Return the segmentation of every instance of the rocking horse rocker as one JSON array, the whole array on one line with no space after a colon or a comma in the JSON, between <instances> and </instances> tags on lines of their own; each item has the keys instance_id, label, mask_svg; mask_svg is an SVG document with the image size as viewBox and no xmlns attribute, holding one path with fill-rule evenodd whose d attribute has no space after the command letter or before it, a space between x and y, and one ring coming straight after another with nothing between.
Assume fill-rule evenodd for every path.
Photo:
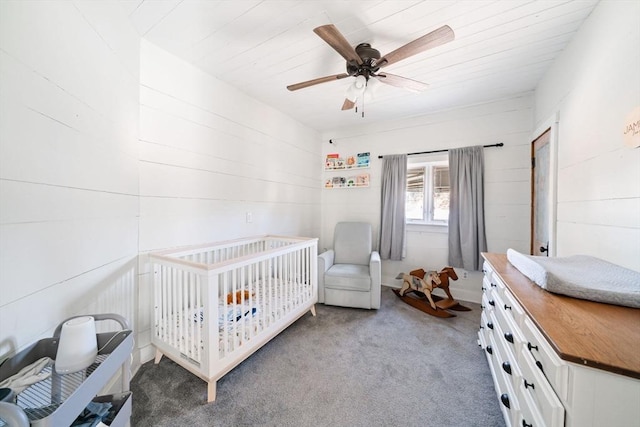
<instances>
[{"instance_id":1,"label":"rocking horse rocker","mask_svg":"<svg viewBox=\"0 0 640 427\"><path fill-rule=\"evenodd\" d=\"M409 274L401 273L395 278L404 280L401 290L393 289L394 293L406 303L428 314L441 318L455 317L455 315L446 310L463 311L470 311L470 309L459 304L453 297L449 289L449 279L456 280L459 278L452 267L444 267L439 273L435 271L426 271L423 269L413 270ZM443 289L447 296L446 300L440 297L432 294L433 288L439 288Z\"/></svg>"}]
</instances>

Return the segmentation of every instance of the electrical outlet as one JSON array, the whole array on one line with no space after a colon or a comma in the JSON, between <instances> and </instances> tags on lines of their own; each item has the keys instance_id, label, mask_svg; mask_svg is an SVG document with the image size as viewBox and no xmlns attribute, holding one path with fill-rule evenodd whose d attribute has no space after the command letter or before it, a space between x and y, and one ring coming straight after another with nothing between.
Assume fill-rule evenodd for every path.
<instances>
[{"instance_id":1,"label":"electrical outlet","mask_svg":"<svg viewBox=\"0 0 640 427\"><path fill-rule=\"evenodd\" d=\"M252 212L246 212L246 223L252 223Z\"/></svg>"},{"instance_id":2,"label":"electrical outlet","mask_svg":"<svg viewBox=\"0 0 640 427\"><path fill-rule=\"evenodd\" d=\"M467 271L464 271L463 274L463 279L467 279L468 278L468 274Z\"/></svg>"}]
</instances>

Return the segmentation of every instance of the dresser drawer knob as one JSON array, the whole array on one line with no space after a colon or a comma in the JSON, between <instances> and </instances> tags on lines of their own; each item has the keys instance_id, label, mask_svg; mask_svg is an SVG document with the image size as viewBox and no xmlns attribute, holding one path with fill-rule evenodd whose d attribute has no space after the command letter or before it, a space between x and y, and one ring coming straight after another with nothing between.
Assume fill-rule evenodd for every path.
<instances>
[{"instance_id":1,"label":"dresser drawer knob","mask_svg":"<svg viewBox=\"0 0 640 427\"><path fill-rule=\"evenodd\" d=\"M504 309L507 310L512 310L512 307L507 305L508 304L504 304Z\"/></svg>"},{"instance_id":2,"label":"dresser drawer knob","mask_svg":"<svg viewBox=\"0 0 640 427\"><path fill-rule=\"evenodd\" d=\"M492 354L493 350L492 352L492 348L491 346L487 346L486 349L487 353Z\"/></svg>"},{"instance_id":3,"label":"dresser drawer knob","mask_svg":"<svg viewBox=\"0 0 640 427\"><path fill-rule=\"evenodd\" d=\"M483 285L481 289L483 290L481 291L486 291L486 289Z\"/></svg>"},{"instance_id":4,"label":"dresser drawer knob","mask_svg":"<svg viewBox=\"0 0 640 427\"><path fill-rule=\"evenodd\" d=\"M488 322L487 325L488 328L493 330L494 328L494 326L492 322Z\"/></svg>"},{"instance_id":5,"label":"dresser drawer knob","mask_svg":"<svg viewBox=\"0 0 640 427\"><path fill-rule=\"evenodd\" d=\"M510 404L508 395L505 393L500 396L500 399L502 403L505 407L510 408Z\"/></svg>"},{"instance_id":6,"label":"dresser drawer knob","mask_svg":"<svg viewBox=\"0 0 640 427\"><path fill-rule=\"evenodd\" d=\"M505 335L504 336L507 341L511 343L514 343L514 339L512 334L511 332L507 332L503 334Z\"/></svg>"},{"instance_id":7,"label":"dresser drawer knob","mask_svg":"<svg viewBox=\"0 0 640 427\"><path fill-rule=\"evenodd\" d=\"M536 349L534 350L538 351L538 346L531 344L531 342L528 342L527 347L529 350L530 352L532 349Z\"/></svg>"},{"instance_id":8,"label":"dresser drawer knob","mask_svg":"<svg viewBox=\"0 0 640 427\"><path fill-rule=\"evenodd\" d=\"M490 286L493 287L497 287L497 285L493 283L491 283Z\"/></svg>"},{"instance_id":9,"label":"dresser drawer knob","mask_svg":"<svg viewBox=\"0 0 640 427\"><path fill-rule=\"evenodd\" d=\"M506 361L502 363L502 367L504 371L510 375L512 375L512 370L509 362L507 361Z\"/></svg>"},{"instance_id":10,"label":"dresser drawer knob","mask_svg":"<svg viewBox=\"0 0 640 427\"><path fill-rule=\"evenodd\" d=\"M532 424L528 424L526 421L526 420L523 419L522 422L522 427L533 427L533 425Z\"/></svg>"},{"instance_id":11,"label":"dresser drawer knob","mask_svg":"<svg viewBox=\"0 0 640 427\"><path fill-rule=\"evenodd\" d=\"M529 387L532 387L530 388L535 389L534 383L528 383L526 379L524 379L524 383L525 389Z\"/></svg>"},{"instance_id":12,"label":"dresser drawer knob","mask_svg":"<svg viewBox=\"0 0 640 427\"><path fill-rule=\"evenodd\" d=\"M490 300L489 303L489 305L494 306L495 306L495 302L494 300Z\"/></svg>"},{"instance_id":13,"label":"dresser drawer knob","mask_svg":"<svg viewBox=\"0 0 640 427\"><path fill-rule=\"evenodd\" d=\"M542 364L540 361L536 361L536 366L544 373L543 365Z\"/></svg>"}]
</instances>

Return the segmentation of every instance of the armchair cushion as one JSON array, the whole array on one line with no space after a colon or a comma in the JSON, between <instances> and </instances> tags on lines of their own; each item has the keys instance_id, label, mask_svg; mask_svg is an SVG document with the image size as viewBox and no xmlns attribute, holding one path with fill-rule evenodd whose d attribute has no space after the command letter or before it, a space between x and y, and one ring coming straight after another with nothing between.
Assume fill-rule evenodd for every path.
<instances>
[{"instance_id":1,"label":"armchair cushion","mask_svg":"<svg viewBox=\"0 0 640 427\"><path fill-rule=\"evenodd\" d=\"M368 266L353 264L334 264L325 274L325 286L334 289L352 290L369 292L371 288L371 279Z\"/></svg>"},{"instance_id":2,"label":"armchair cushion","mask_svg":"<svg viewBox=\"0 0 640 427\"><path fill-rule=\"evenodd\" d=\"M334 240L335 264L351 264L368 265L369 263L372 250L372 238L371 225L367 223L351 222L342 222L337 224L334 233Z\"/></svg>"}]
</instances>

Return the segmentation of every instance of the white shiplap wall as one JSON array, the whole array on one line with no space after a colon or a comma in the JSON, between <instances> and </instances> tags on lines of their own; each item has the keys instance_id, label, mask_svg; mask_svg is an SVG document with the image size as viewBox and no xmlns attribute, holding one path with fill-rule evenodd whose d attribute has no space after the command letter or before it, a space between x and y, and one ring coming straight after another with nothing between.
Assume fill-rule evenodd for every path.
<instances>
[{"instance_id":1,"label":"white shiplap wall","mask_svg":"<svg viewBox=\"0 0 640 427\"><path fill-rule=\"evenodd\" d=\"M535 121L539 123L558 113L559 119L558 150L557 256L580 254L595 256L640 272L640 149L625 146L623 140L624 121L633 108L640 106L640 26L638 22L640 3L629 1L606 1L599 4L563 54L554 64L536 91Z\"/></svg>"},{"instance_id":2,"label":"white shiplap wall","mask_svg":"<svg viewBox=\"0 0 640 427\"><path fill-rule=\"evenodd\" d=\"M354 115L354 123L361 121L361 126L324 133L323 138L323 154L335 152L344 155L367 151L371 152L372 166L367 171L371 176L371 186L367 188L343 189L325 189L322 193L322 214L323 228L319 248L331 247L334 225L340 221L367 221L373 224L376 247L379 239L381 179L382 160L377 159L379 155L416 152L504 142L504 148L485 148L485 210L488 251L505 252L508 247L528 252L530 207L529 197L530 175L529 144L532 128L532 94L525 94L509 99L418 117L409 120L381 123L371 123ZM383 261L383 284L399 286L400 282L395 280L397 274L418 268L439 269L447 265L448 251L447 229L443 227L422 227L410 226L407 233L407 257L402 261ZM470 272L467 279L463 279L462 270L458 269L460 280L452 284L452 292L457 299L480 302L481 294L481 273ZM429 156L409 156L410 161L434 158ZM334 176L337 172L324 172L325 177ZM368 108L376 108L372 102ZM335 143L329 145L329 138Z\"/></svg>"},{"instance_id":3,"label":"white shiplap wall","mask_svg":"<svg viewBox=\"0 0 640 427\"><path fill-rule=\"evenodd\" d=\"M0 9L0 358L44 336L49 336L60 321L71 315L98 312L114 312L124 315L135 327L138 215L138 171L137 152L139 49L138 37L117 4L102 2L55 2L1 1Z\"/></svg>"},{"instance_id":4,"label":"white shiplap wall","mask_svg":"<svg viewBox=\"0 0 640 427\"><path fill-rule=\"evenodd\" d=\"M183 245L196 244L262 234L279 234L317 237L320 233L320 202L322 159L319 134L207 74L150 43L143 40L141 50L140 128L140 253ZM141 257L140 347L149 343L149 289L147 267ZM248 212L251 216L251 222L246 221Z\"/></svg>"}]
</instances>

